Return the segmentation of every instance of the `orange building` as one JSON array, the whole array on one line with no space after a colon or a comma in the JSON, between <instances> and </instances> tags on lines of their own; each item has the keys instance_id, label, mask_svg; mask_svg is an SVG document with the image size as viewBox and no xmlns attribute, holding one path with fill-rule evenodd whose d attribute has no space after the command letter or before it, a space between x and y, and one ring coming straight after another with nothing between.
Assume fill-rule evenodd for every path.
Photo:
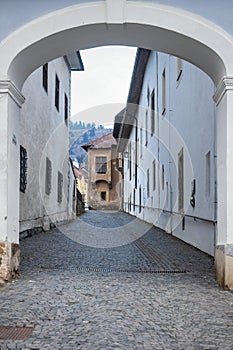
<instances>
[{"instance_id":1,"label":"orange building","mask_svg":"<svg viewBox=\"0 0 233 350\"><path fill-rule=\"evenodd\" d=\"M117 154L116 149L117 145L112 133L103 136L82 146L88 153L88 191L87 200L89 207L95 209L118 210L120 207L120 198L119 194L121 190L121 174L117 168Z\"/></svg>"}]
</instances>

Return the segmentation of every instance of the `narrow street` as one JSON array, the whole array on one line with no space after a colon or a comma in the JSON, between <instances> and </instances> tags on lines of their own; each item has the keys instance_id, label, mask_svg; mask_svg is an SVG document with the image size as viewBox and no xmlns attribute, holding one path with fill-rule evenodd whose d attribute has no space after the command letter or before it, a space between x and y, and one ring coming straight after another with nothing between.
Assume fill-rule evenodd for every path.
<instances>
[{"instance_id":1,"label":"narrow street","mask_svg":"<svg viewBox=\"0 0 233 350\"><path fill-rule=\"evenodd\" d=\"M47 233L40 233L21 241L21 274L17 280L0 289L1 297L0 326L34 327L31 334L26 340L0 340L0 349L19 349L106 350L117 349L138 350L142 349L151 350L199 350L203 349L220 350L232 350L233 338L233 293L219 288L215 280L213 259L194 248L124 213L88 211L74 222Z\"/></svg>"}]
</instances>

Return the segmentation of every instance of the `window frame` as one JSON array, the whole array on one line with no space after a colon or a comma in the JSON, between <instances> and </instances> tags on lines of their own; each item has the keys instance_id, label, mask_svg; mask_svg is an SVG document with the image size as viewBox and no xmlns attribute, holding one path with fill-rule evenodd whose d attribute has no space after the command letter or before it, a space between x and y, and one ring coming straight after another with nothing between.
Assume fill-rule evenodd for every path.
<instances>
[{"instance_id":1,"label":"window frame","mask_svg":"<svg viewBox=\"0 0 233 350\"><path fill-rule=\"evenodd\" d=\"M166 112L166 68L164 68L162 75L162 116L165 116Z\"/></svg>"},{"instance_id":2,"label":"window frame","mask_svg":"<svg viewBox=\"0 0 233 350\"><path fill-rule=\"evenodd\" d=\"M100 197L101 201L105 201L106 203L107 199L107 195L106 191L101 191L100 193ZM103 195L104 193L104 197Z\"/></svg>"},{"instance_id":3,"label":"window frame","mask_svg":"<svg viewBox=\"0 0 233 350\"><path fill-rule=\"evenodd\" d=\"M45 175L45 193L48 195L50 195L52 190L52 164L51 160L47 157L46 156L46 160Z\"/></svg>"},{"instance_id":4,"label":"window frame","mask_svg":"<svg viewBox=\"0 0 233 350\"><path fill-rule=\"evenodd\" d=\"M60 205L62 203L63 185L63 176L62 172L58 171L57 182L57 201Z\"/></svg>"},{"instance_id":5,"label":"window frame","mask_svg":"<svg viewBox=\"0 0 233 350\"><path fill-rule=\"evenodd\" d=\"M150 170L148 167L147 172L147 198L151 197L150 196Z\"/></svg>"},{"instance_id":6,"label":"window frame","mask_svg":"<svg viewBox=\"0 0 233 350\"><path fill-rule=\"evenodd\" d=\"M151 135L152 137L155 132L155 90L154 88L151 94Z\"/></svg>"},{"instance_id":7,"label":"window frame","mask_svg":"<svg viewBox=\"0 0 233 350\"><path fill-rule=\"evenodd\" d=\"M162 169L161 170L162 174L161 175L162 189L164 192L165 184L165 173L164 164L162 164Z\"/></svg>"},{"instance_id":8,"label":"window frame","mask_svg":"<svg viewBox=\"0 0 233 350\"><path fill-rule=\"evenodd\" d=\"M155 192L156 188L156 160L154 159L152 163L153 173L153 189Z\"/></svg>"},{"instance_id":9,"label":"window frame","mask_svg":"<svg viewBox=\"0 0 233 350\"><path fill-rule=\"evenodd\" d=\"M58 112L59 112L60 108L60 81L57 74L55 76L55 106Z\"/></svg>"},{"instance_id":10,"label":"window frame","mask_svg":"<svg viewBox=\"0 0 233 350\"><path fill-rule=\"evenodd\" d=\"M27 155L27 151L21 144L20 146L20 192L24 193L26 192L27 184L27 159L28 161Z\"/></svg>"},{"instance_id":11,"label":"window frame","mask_svg":"<svg viewBox=\"0 0 233 350\"><path fill-rule=\"evenodd\" d=\"M95 159L95 170L96 174L106 174L107 172L107 156L96 156ZM104 168L103 169L103 170L100 169Z\"/></svg>"},{"instance_id":12,"label":"window frame","mask_svg":"<svg viewBox=\"0 0 233 350\"><path fill-rule=\"evenodd\" d=\"M48 93L48 63L45 63L42 67L42 85L46 93Z\"/></svg>"},{"instance_id":13,"label":"window frame","mask_svg":"<svg viewBox=\"0 0 233 350\"><path fill-rule=\"evenodd\" d=\"M68 126L69 114L69 105L68 98L66 93L64 93L64 121L66 125L67 126Z\"/></svg>"}]
</instances>

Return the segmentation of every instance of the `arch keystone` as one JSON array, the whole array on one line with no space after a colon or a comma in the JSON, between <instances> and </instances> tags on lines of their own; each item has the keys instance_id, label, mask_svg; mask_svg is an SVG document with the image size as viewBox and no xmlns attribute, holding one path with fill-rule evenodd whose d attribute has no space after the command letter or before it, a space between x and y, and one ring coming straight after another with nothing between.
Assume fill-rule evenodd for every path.
<instances>
[{"instance_id":1,"label":"arch keystone","mask_svg":"<svg viewBox=\"0 0 233 350\"><path fill-rule=\"evenodd\" d=\"M126 0L105 0L106 4L106 23L124 23L125 17L125 12Z\"/></svg>"}]
</instances>

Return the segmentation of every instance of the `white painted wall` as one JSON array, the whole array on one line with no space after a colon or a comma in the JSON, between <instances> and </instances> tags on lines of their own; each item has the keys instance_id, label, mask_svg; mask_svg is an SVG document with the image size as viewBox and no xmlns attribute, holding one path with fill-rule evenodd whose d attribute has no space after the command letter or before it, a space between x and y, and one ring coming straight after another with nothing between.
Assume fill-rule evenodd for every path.
<instances>
[{"instance_id":1,"label":"white painted wall","mask_svg":"<svg viewBox=\"0 0 233 350\"><path fill-rule=\"evenodd\" d=\"M45 15L54 11L58 11L66 8L70 6L90 3L94 1L90 0L63 0L49 1L43 0L33 3L28 0L20 0L20 6L18 0L1 0L0 38L10 34L12 31L29 22L36 19L37 17ZM233 34L231 11L232 9L232 4L231 0L211 1L206 1L198 0L194 1L176 0L133 0L136 3L144 4L144 6L159 5L165 5L192 12L198 15L205 17L221 26L226 30ZM94 0L95 3L101 3L103 0ZM114 5L115 0L107 0L107 2L113 2ZM125 0L126 3L130 3L131 0ZM218 16L220 12L222 16Z\"/></svg>"},{"instance_id":2,"label":"white painted wall","mask_svg":"<svg viewBox=\"0 0 233 350\"><path fill-rule=\"evenodd\" d=\"M20 122L20 143L27 151L28 160L27 183L26 193L20 192L20 231L39 226L48 229L50 222L56 222L70 219L73 215L69 208L72 201L74 176L70 168L69 159L69 131L64 121L64 94L66 93L70 104L70 72L63 58L60 58L53 61L48 64L48 94L44 89L42 83L42 67L33 72L25 82L23 89L23 93L26 97L26 101L21 111ZM52 161L52 187L50 195L45 194L45 172L46 156ZM57 186L58 170L63 174L63 193L62 202L58 204L57 197ZM55 79L56 73L60 81L60 107L58 112L55 106Z\"/></svg>"},{"instance_id":3,"label":"white painted wall","mask_svg":"<svg viewBox=\"0 0 233 350\"><path fill-rule=\"evenodd\" d=\"M215 109L212 97L214 92L214 85L208 76L196 67L184 61L183 62L181 77L177 83L177 58L160 53L152 52L147 65L140 100L140 107L137 114L138 132L138 150L142 149L142 154L138 161L138 177L136 193L136 207L125 205L124 209L134 215L161 228L206 252L214 256L215 234L215 176ZM184 205L185 225L182 225L182 214L178 209L178 155L182 147L184 156ZM128 201L130 197L133 204L134 172L130 182L126 159L125 171L124 202ZM151 112L150 97L154 88L155 94L155 134L151 136ZM165 68L166 75L166 113L162 116L162 74ZM206 155L210 151L210 194L206 193ZM190 206L191 183L194 178L196 182L195 209ZM156 160L156 186L153 190L153 160ZM144 208L139 213L139 189L140 185L142 193L142 204ZM135 140L135 128L134 126L127 146L129 151L129 142ZM149 169L149 197L147 193L147 169ZM162 186L162 166L164 166L164 190ZM146 146L146 130L148 130L148 143ZM148 116L148 124L146 127L146 112ZM132 157L135 158L134 151L132 146ZM142 141L140 135L142 127Z\"/></svg>"}]
</instances>

